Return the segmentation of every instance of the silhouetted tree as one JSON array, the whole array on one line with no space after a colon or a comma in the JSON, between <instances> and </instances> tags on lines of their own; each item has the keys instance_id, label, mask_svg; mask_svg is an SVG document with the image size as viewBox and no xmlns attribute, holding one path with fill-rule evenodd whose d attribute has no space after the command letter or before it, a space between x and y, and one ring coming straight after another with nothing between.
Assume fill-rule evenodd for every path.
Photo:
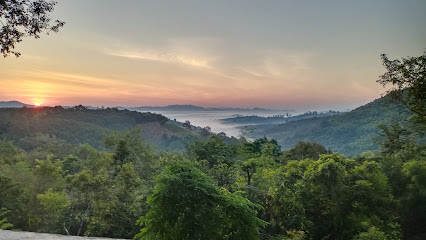
<instances>
[{"instance_id":1,"label":"silhouetted tree","mask_svg":"<svg viewBox=\"0 0 426 240\"><path fill-rule=\"evenodd\" d=\"M424 117L426 116L426 83L425 79L426 75L426 51L420 57L412 57L402 58L402 61L398 60L389 60L385 54L381 55L383 63L387 70L387 72L380 76L378 82L384 86L391 84L392 88L387 91L393 99L402 103L413 112Z\"/></svg>"},{"instance_id":2,"label":"silhouetted tree","mask_svg":"<svg viewBox=\"0 0 426 240\"><path fill-rule=\"evenodd\" d=\"M18 58L21 54L14 50L16 43L21 42L23 37L30 37L39 38L41 33L45 31L48 35L51 32L58 32L60 27L64 26L64 22L57 20L51 25L51 19L48 14L53 11L56 4L57 3L53 1L37 0L33 1L27 0L0 0L0 21L2 25L0 29L0 40L1 48L0 50L4 57L13 54Z\"/></svg>"},{"instance_id":3,"label":"silhouetted tree","mask_svg":"<svg viewBox=\"0 0 426 240\"><path fill-rule=\"evenodd\" d=\"M211 127L207 126L205 127L201 130L201 136L206 137L210 136L211 132Z\"/></svg>"},{"instance_id":4,"label":"silhouetted tree","mask_svg":"<svg viewBox=\"0 0 426 240\"><path fill-rule=\"evenodd\" d=\"M183 127L189 130L192 130L190 121L186 120L182 125Z\"/></svg>"}]
</instances>

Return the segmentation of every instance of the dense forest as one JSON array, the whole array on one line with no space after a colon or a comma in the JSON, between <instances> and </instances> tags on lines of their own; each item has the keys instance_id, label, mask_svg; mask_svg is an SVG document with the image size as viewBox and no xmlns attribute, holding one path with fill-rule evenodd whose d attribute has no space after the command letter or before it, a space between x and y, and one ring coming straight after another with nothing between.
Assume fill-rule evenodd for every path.
<instances>
[{"instance_id":1,"label":"dense forest","mask_svg":"<svg viewBox=\"0 0 426 240\"><path fill-rule=\"evenodd\" d=\"M36 124L36 120L43 122L43 115L36 111L54 111L54 109L7 109L2 112L18 114L22 128L13 128L16 134L22 134L32 141L11 138L11 129L0 144L0 200L1 228L54 233L121 238L164 239L398 239L425 239L425 216L426 186L425 147L414 142L415 134L409 134L417 129L404 129L398 124L384 125L377 134L382 151L378 154L367 152L351 159L330 151L320 144L311 142L300 142L284 152L276 141L262 138L249 142L242 138L235 141L212 133L204 139L200 138L187 145L183 154L155 151L142 137L140 127L106 133L101 141L95 143L96 148L90 144L74 143L72 139L64 138L64 142L57 141L40 141L40 137L30 135L43 127L54 129L55 125ZM91 119L96 110L64 110L59 111L77 111L78 118ZM74 126L75 135L90 142L92 134L86 135L78 126ZM150 114L141 122L162 120L163 116ZM134 114L127 111L106 110L105 116L117 114ZM104 121L108 116L91 122Z\"/></svg>"},{"instance_id":2,"label":"dense forest","mask_svg":"<svg viewBox=\"0 0 426 240\"><path fill-rule=\"evenodd\" d=\"M227 3L142 3L70 1L61 1L64 5L56 14L69 21L70 33L39 45L23 45L29 56L18 63L4 62L1 97L33 100L35 105L22 105L18 102L0 102L0 230L41 232L67 235L154 240L426 240L426 50L421 56L390 60L384 53L381 57L386 71L376 82L386 88L385 97L346 113L309 113L301 116L264 118L250 117L227 119L229 123L256 124L256 129L244 125L239 139L183 122L173 121L159 114L130 111L123 108L71 107L41 107L40 97L56 102L125 103L144 97L151 102L187 101L205 103L252 104L257 102L275 104L286 102L292 104L327 103L357 99L368 86L354 78L364 78L376 70L369 57L379 50L390 50L395 53L418 48L424 33L424 5L411 3L376 3L346 4L322 2L318 5L285 3L271 5L257 2L243 5ZM50 16L57 2L44 0L0 0L0 54L4 57L22 55L16 45L25 39L58 32L66 23ZM166 107L140 107L131 110L231 111L236 109L198 107L193 105L171 105ZM267 111L256 108L245 110Z\"/></svg>"},{"instance_id":3,"label":"dense forest","mask_svg":"<svg viewBox=\"0 0 426 240\"><path fill-rule=\"evenodd\" d=\"M133 128L137 126L143 127L142 137L148 141L157 149L177 152L181 152L185 150L185 144L194 142L197 138L205 138L210 132L204 129L190 125L187 126L183 123L171 121L163 115L147 112L138 112L126 110L119 110L116 108L105 108L91 109L80 105L74 107L66 108L59 106L54 107L18 108L0 108L0 139L7 141L11 141L20 148L26 151L31 151L38 148L42 148L51 145L72 145L88 143L93 147L99 150L104 150L105 146L102 143L103 138L115 131L120 131ZM237 140L229 138L228 141Z\"/></svg>"},{"instance_id":4,"label":"dense forest","mask_svg":"<svg viewBox=\"0 0 426 240\"><path fill-rule=\"evenodd\" d=\"M424 98L424 74L420 71L419 81L421 85L395 87L389 91L389 96L346 114L329 118L322 126L324 137L342 135L342 142L358 124L366 129L355 134L375 134L374 141L380 151L368 151L349 158L316 142L299 142L283 151L278 141L264 137L249 141L242 137L237 139L210 132L209 128L190 130L192 126L170 121L161 115L114 109L90 110L80 106L68 109L59 107L4 109L0 111L0 228L28 231L119 238L156 239L207 239L320 240L327 239L348 240L391 240L402 239L417 240L426 239L426 146L420 139L424 136L426 124ZM166 131L194 137L184 143L185 151L179 153L154 149L142 136L155 126L162 139ZM399 121L382 122L370 132L377 116L389 113L375 109L375 105L386 99L402 103L405 109L398 113ZM384 55L384 63L392 64L388 72L399 70L399 62L389 62ZM388 81L386 73L382 78L384 84L393 83L395 76ZM333 135L328 124L342 128ZM408 61L416 64L416 57Z\"/></svg>"},{"instance_id":5,"label":"dense forest","mask_svg":"<svg viewBox=\"0 0 426 240\"><path fill-rule=\"evenodd\" d=\"M411 114L409 110L401 103L391 101L391 96L387 95L372 102L348 112L333 116L316 117L314 114L312 117L294 121L290 120L288 123L276 124L258 125L252 126L254 130L251 135L256 138L266 136L277 140L280 145L285 149L290 148L300 141L312 141L320 143L334 151L350 156L355 156L369 150L376 150L380 146L375 142L377 132L380 124L386 124L397 123L406 126L412 124L407 120Z\"/></svg>"}]
</instances>

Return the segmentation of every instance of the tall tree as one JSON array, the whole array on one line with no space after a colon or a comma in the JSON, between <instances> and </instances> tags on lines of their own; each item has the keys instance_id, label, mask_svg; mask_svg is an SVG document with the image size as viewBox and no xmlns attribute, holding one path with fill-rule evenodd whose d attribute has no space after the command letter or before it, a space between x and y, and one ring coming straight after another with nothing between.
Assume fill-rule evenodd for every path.
<instances>
[{"instance_id":1,"label":"tall tree","mask_svg":"<svg viewBox=\"0 0 426 240\"><path fill-rule=\"evenodd\" d=\"M381 54L383 64L386 68L387 72L380 76L380 78L376 81L384 86L391 85L391 88L386 92L391 95L393 99L402 103L413 112L423 117L426 117L426 51L421 56L402 58L402 60L389 60L385 54Z\"/></svg>"},{"instance_id":2,"label":"tall tree","mask_svg":"<svg viewBox=\"0 0 426 240\"><path fill-rule=\"evenodd\" d=\"M158 181L153 193L148 198L148 204L151 208L147 214L138 221L143 227L141 231L136 237L143 239L165 239L169 240L186 239L196 240L201 239L259 239L258 229L266 223L256 217L256 210L259 206L252 203L237 193L231 193L216 186L211 178L206 175L200 170L186 162L175 162L165 168L162 174L158 177Z\"/></svg>"},{"instance_id":3,"label":"tall tree","mask_svg":"<svg viewBox=\"0 0 426 240\"><path fill-rule=\"evenodd\" d=\"M288 150L284 151L282 156L280 159L284 162L291 160L302 160L308 158L314 160L318 160L321 154L330 154L331 152L327 150L324 146L318 143L314 142L307 142L299 141L295 146L295 147Z\"/></svg>"}]
</instances>

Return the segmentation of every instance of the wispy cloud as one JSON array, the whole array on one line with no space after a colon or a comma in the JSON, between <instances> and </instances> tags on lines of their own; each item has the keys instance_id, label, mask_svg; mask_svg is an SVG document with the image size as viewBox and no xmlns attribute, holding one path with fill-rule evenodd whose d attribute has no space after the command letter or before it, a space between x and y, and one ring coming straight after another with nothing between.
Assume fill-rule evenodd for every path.
<instances>
[{"instance_id":1,"label":"wispy cloud","mask_svg":"<svg viewBox=\"0 0 426 240\"><path fill-rule=\"evenodd\" d=\"M165 42L153 46L153 45L134 46L124 43L106 45L101 51L103 53L107 55L139 60L151 61L172 64L178 64L196 68L209 69L213 69L213 63L215 60L214 53L211 48L216 44L214 39L204 38L196 38L194 39L170 39Z\"/></svg>"},{"instance_id":2,"label":"wispy cloud","mask_svg":"<svg viewBox=\"0 0 426 240\"><path fill-rule=\"evenodd\" d=\"M36 79L43 82L55 83L65 85L74 85L79 86L92 87L103 88L109 84L116 82L116 80L106 78L89 76L90 75L75 74L58 72L44 71L39 71L34 70L30 71L24 71L19 74L24 77L28 77L31 79Z\"/></svg>"},{"instance_id":3,"label":"wispy cloud","mask_svg":"<svg viewBox=\"0 0 426 240\"><path fill-rule=\"evenodd\" d=\"M150 50L143 51L139 50L130 51L122 50L105 50L104 53L113 56L123 57L125 58L145 60L152 61L167 63L176 63L194 67L203 68L211 68L210 64L208 59L204 59L200 57L192 56L189 54L170 51Z\"/></svg>"},{"instance_id":4,"label":"wispy cloud","mask_svg":"<svg viewBox=\"0 0 426 240\"><path fill-rule=\"evenodd\" d=\"M256 78L275 79L291 79L295 80L300 75L312 70L312 67L308 64L310 57L307 53L294 53L264 52L258 63L237 67L243 73Z\"/></svg>"}]
</instances>

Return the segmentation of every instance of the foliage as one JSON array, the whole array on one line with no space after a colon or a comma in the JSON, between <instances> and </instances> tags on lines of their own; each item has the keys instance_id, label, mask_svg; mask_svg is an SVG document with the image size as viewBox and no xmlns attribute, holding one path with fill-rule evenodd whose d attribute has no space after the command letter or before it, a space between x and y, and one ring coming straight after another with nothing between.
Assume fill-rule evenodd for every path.
<instances>
[{"instance_id":1,"label":"foliage","mask_svg":"<svg viewBox=\"0 0 426 240\"><path fill-rule=\"evenodd\" d=\"M104 150L105 148L102 142L105 136L117 131L123 131L126 129L132 129L138 126L146 128L156 125L155 132L145 131L142 132L143 136L151 141L156 147L161 147L161 138L155 137L160 132L166 132L170 137L174 136L174 144L170 148L177 151L183 151L185 142L189 140L185 137L192 136L192 132L186 130L179 126L169 127L167 118L162 115L153 113L146 113L123 110L119 110L111 108L102 109L89 109L85 107L61 108L63 107L56 107L22 108L0 108L0 140L10 141L25 151L29 151L42 148L51 154L55 150L55 157L62 158L75 150L70 149L74 145L89 143L93 147L99 150ZM62 153L68 149L71 150L66 154ZM55 146L61 145L60 149Z\"/></svg>"},{"instance_id":2,"label":"foliage","mask_svg":"<svg viewBox=\"0 0 426 240\"><path fill-rule=\"evenodd\" d=\"M189 130L192 130L190 121L186 120L182 125L182 127L183 127Z\"/></svg>"},{"instance_id":3,"label":"foliage","mask_svg":"<svg viewBox=\"0 0 426 240\"><path fill-rule=\"evenodd\" d=\"M93 211L87 231L85 235L92 236L106 236L116 238L120 237L131 238L137 233L137 229L135 227L135 223L142 213L142 205L141 182L132 164L133 163L127 163L119 167L119 172L114 182L112 189L107 190L108 194L105 199L101 200L101 198L93 207Z\"/></svg>"},{"instance_id":4,"label":"foliage","mask_svg":"<svg viewBox=\"0 0 426 240\"><path fill-rule=\"evenodd\" d=\"M426 158L421 159L412 161L405 163L402 170L404 175L408 181L405 194L401 199L403 207L402 210L402 223L404 230L404 237L407 239L424 239L426 236L425 226L426 220L426 207L424 203L426 202Z\"/></svg>"},{"instance_id":5,"label":"foliage","mask_svg":"<svg viewBox=\"0 0 426 240\"><path fill-rule=\"evenodd\" d=\"M299 230L305 229L309 223L306 217L301 192L301 183L305 170L314 162L307 158L306 160L296 161L289 161L286 165L274 170L269 171L267 177L270 184L267 195L266 208L269 213L270 231L275 233L286 234L288 229Z\"/></svg>"},{"instance_id":6,"label":"foliage","mask_svg":"<svg viewBox=\"0 0 426 240\"><path fill-rule=\"evenodd\" d=\"M42 32L47 32L48 35L51 32L58 32L60 27L63 27L65 23L56 19L53 25L51 25L51 19L49 15L54 9L56 2L52 1L38 0L34 1L28 0L0 0L0 19L2 23L2 27L0 31L0 38L1 48L0 52L6 57L11 54L14 54L18 58L21 54L14 50L15 44L21 42L24 37L30 37L39 38Z\"/></svg>"},{"instance_id":7,"label":"foliage","mask_svg":"<svg viewBox=\"0 0 426 240\"><path fill-rule=\"evenodd\" d=\"M272 124L265 126L258 125L252 135L254 137L261 137L265 136L276 139L283 149L289 149L294 147L299 141L310 142L316 142L335 152L338 152L347 156L355 156L369 150L375 150L380 147L371 139L376 138L376 134L379 130L378 125L383 124L388 125L391 121L404 125L407 119L411 116L411 112L401 103L389 103L390 96L385 96L381 98L351 111L337 116L317 118L305 119L277 125Z\"/></svg>"},{"instance_id":8,"label":"foliage","mask_svg":"<svg viewBox=\"0 0 426 240\"><path fill-rule=\"evenodd\" d=\"M284 167L270 173L271 185L269 192L268 207L271 214L271 230L281 234L286 234L288 229L306 232L307 238L318 239L330 238L335 239L350 239L358 232L368 230L368 226L377 226L388 230L388 224L392 224L394 219L393 205L395 206L386 175L380 170L380 165L375 162L365 162L358 164L352 160L346 159L336 154L331 155L322 155L317 161L307 160L290 162Z\"/></svg>"},{"instance_id":9,"label":"foliage","mask_svg":"<svg viewBox=\"0 0 426 240\"><path fill-rule=\"evenodd\" d=\"M380 130L377 135L382 138L375 141L381 146L381 150L383 155L388 155L399 152L404 151L410 151L414 146L415 140L410 132L406 129L402 128L400 124L393 122L388 126L384 124L379 124L378 126Z\"/></svg>"},{"instance_id":10,"label":"foliage","mask_svg":"<svg viewBox=\"0 0 426 240\"><path fill-rule=\"evenodd\" d=\"M10 210L8 210L5 208L1 208L0 211L0 229L8 229L13 227L13 224L9 223L7 218L6 217L7 214L10 213Z\"/></svg>"},{"instance_id":11,"label":"foliage","mask_svg":"<svg viewBox=\"0 0 426 240\"><path fill-rule=\"evenodd\" d=\"M295 146L295 147L288 150L284 151L282 157L281 156L281 161L295 160L302 160L307 158L315 160L318 160L321 154L328 154L332 153L325 148L325 147L320 144L313 142L305 142L299 141Z\"/></svg>"},{"instance_id":12,"label":"foliage","mask_svg":"<svg viewBox=\"0 0 426 240\"><path fill-rule=\"evenodd\" d=\"M290 137L319 138L318 143L300 142L293 148L282 152L278 142L264 137L250 141L226 137L226 135L209 133L207 138L197 138L197 131L189 131L159 115L109 109L91 110L82 106L65 109L60 107L31 109L0 109L0 143L0 223L10 223L15 228L30 231L117 238L131 238L136 235L143 239L319 239L425 239L426 159L424 140L415 138L421 136L422 122L406 121L410 114L407 109L393 105L381 106L386 99L382 99L353 111L333 118L311 119L301 123L291 122L283 126ZM380 128L378 143L383 151L369 151L351 159L337 153L332 154L321 145L324 141L333 146L351 146L358 151L375 146L371 139ZM143 138L153 132L161 137L161 142L176 146L186 146L187 151L181 154L155 151ZM321 130L312 128L308 131L299 128L302 124L320 126ZM154 128L142 131L145 123ZM384 123L378 128L373 125L379 122Z\"/></svg>"},{"instance_id":13,"label":"foliage","mask_svg":"<svg viewBox=\"0 0 426 240\"><path fill-rule=\"evenodd\" d=\"M156 186L152 195L148 196L148 204L151 208L147 214L139 220L139 224L143 227L137 237L143 239L258 239L258 231L259 227L263 226L264 222L257 218L255 209L260 206L255 205L237 193L231 193L214 185L212 179L196 168L189 163L181 162L175 162L165 168L164 172L158 177Z\"/></svg>"},{"instance_id":14,"label":"foliage","mask_svg":"<svg viewBox=\"0 0 426 240\"><path fill-rule=\"evenodd\" d=\"M57 190L63 189L64 180L62 174L62 163L60 160L52 161L51 156L47 156L46 160L36 160L36 165L34 171L34 175L37 182L36 191L41 193L46 191L50 188Z\"/></svg>"},{"instance_id":15,"label":"foliage","mask_svg":"<svg viewBox=\"0 0 426 240\"><path fill-rule=\"evenodd\" d=\"M264 137L262 138L256 139L252 142L247 142L241 147L241 151L240 151L244 156L249 157L258 157L264 154L268 155L272 157L277 157L281 155L281 147L276 140L273 139L269 140L268 138Z\"/></svg>"},{"instance_id":16,"label":"foliage","mask_svg":"<svg viewBox=\"0 0 426 240\"><path fill-rule=\"evenodd\" d=\"M67 176L67 183L69 186L71 217L67 227L68 231L78 236L84 233L87 229L88 224L91 223L91 217L95 211L110 199L110 191L109 187L111 183L108 178L108 174L104 169L95 175L93 172L87 169L83 169L80 173L73 175Z\"/></svg>"},{"instance_id":17,"label":"foliage","mask_svg":"<svg viewBox=\"0 0 426 240\"><path fill-rule=\"evenodd\" d=\"M385 233L382 232L375 227L371 227L367 232L363 232L358 235L355 238L354 236L354 240L385 240L387 239Z\"/></svg>"},{"instance_id":18,"label":"foliage","mask_svg":"<svg viewBox=\"0 0 426 240\"><path fill-rule=\"evenodd\" d=\"M387 92L393 99L403 104L414 113L419 115L422 117L426 116L426 51L421 56L402 58L402 60L389 60L385 54L381 54L383 64L386 68L387 72L380 76L378 82L384 86L390 84L393 86Z\"/></svg>"},{"instance_id":19,"label":"foliage","mask_svg":"<svg viewBox=\"0 0 426 240\"><path fill-rule=\"evenodd\" d=\"M41 228L43 231L47 231L57 233L61 233L63 230L63 224L65 220L65 216L67 215L69 206L70 204L68 200L69 197L67 193L63 191L61 192L54 192L50 187L46 192L37 196L44 211L43 212L41 217L41 221L45 223L45 226Z\"/></svg>"},{"instance_id":20,"label":"foliage","mask_svg":"<svg viewBox=\"0 0 426 240\"><path fill-rule=\"evenodd\" d=\"M229 164L233 162L233 158L234 158L236 154L236 150L231 146L227 145L223 139L215 135L211 135L208 139L201 141L197 141L193 144L187 147L188 153L196 159L199 160L206 160L211 166L215 165L219 163L225 163Z\"/></svg>"},{"instance_id":21,"label":"foliage","mask_svg":"<svg viewBox=\"0 0 426 240\"><path fill-rule=\"evenodd\" d=\"M141 177L149 178L153 174L155 174L155 165L153 153L150 148L149 144L145 143L141 137L141 131L142 131L140 127L136 127L131 130L126 130L122 132L115 132L108 136L104 139L105 145L108 148L113 150L113 156L112 154L113 162L113 166L121 166L127 163L132 163Z\"/></svg>"}]
</instances>

